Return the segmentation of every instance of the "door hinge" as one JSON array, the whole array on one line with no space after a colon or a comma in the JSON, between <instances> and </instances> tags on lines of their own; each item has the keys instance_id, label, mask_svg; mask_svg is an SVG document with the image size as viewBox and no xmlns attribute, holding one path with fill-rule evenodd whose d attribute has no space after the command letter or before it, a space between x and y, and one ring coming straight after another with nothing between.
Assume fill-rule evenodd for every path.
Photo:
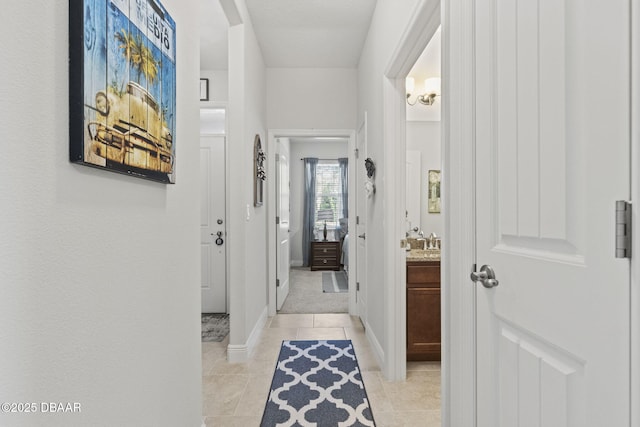
<instances>
[{"instance_id":1,"label":"door hinge","mask_svg":"<svg viewBox=\"0 0 640 427\"><path fill-rule=\"evenodd\" d=\"M359 220L359 216L356 216L356 225L359 225L360 224Z\"/></svg>"},{"instance_id":2,"label":"door hinge","mask_svg":"<svg viewBox=\"0 0 640 427\"><path fill-rule=\"evenodd\" d=\"M359 158L359 149L356 148L355 150L354 148L355 158Z\"/></svg>"},{"instance_id":3,"label":"door hinge","mask_svg":"<svg viewBox=\"0 0 640 427\"><path fill-rule=\"evenodd\" d=\"M278 216L276 216L276 224L280 224L280 217Z\"/></svg>"},{"instance_id":4,"label":"door hinge","mask_svg":"<svg viewBox=\"0 0 640 427\"><path fill-rule=\"evenodd\" d=\"M356 284L356 291L359 291L360 289L360 284L358 281Z\"/></svg>"},{"instance_id":5,"label":"door hinge","mask_svg":"<svg viewBox=\"0 0 640 427\"><path fill-rule=\"evenodd\" d=\"M630 202L621 200L616 202L616 239L615 258L631 258L631 212L632 206Z\"/></svg>"},{"instance_id":6,"label":"door hinge","mask_svg":"<svg viewBox=\"0 0 640 427\"><path fill-rule=\"evenodd\" d=\"M276 287L280 287L280 280L278 279L276 279Z\"/></svg>"}]
</instances>

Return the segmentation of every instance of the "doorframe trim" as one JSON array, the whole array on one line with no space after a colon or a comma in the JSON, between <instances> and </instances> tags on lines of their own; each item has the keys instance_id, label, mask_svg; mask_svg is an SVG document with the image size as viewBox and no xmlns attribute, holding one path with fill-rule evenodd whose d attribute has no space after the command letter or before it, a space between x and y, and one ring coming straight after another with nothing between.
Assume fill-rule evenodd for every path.
<instances>
[{"instance_id":1,"label":"doorframe trim","mask_svg":"<svg viewBox=\"0 0 640 427\"><path fill-rule=\"evenodd\" d=\"M420 0L384 74L383 83L383 118L385 155L387 162L385 177L385 215L391 225L386 232L385 239L386 279L399 285L387 288L386 323L386 349L385 372L391 380L403 379L406 373L406 326L402 314L406 313L405 268L405 256L398 243L404 235L404 210L400 207L406 196L402 190L405 186L406 116L404 79L432 36L438 23L442 22L442 162L443 177L442 200L445 228L442 256L442 282L447 284L441 288L442 326L442 424L469 427L476 426L476 395L475 290L468 277L471 266L475 261L474 147L475 143L475 79L474 68L475 12L473 0L442 0L442 7L439 0Z\"/></svg>"},{"instance_id":2,"label":"doorframe trim","mask_svg":"<svg viewBox=\"0 0 640 427\"><path fill-rule=\"evenodd\" d=\"M275 153L276 138L315 137L339 137L348 139L349 160L348 173L350 177L355 175L355 160L354 155L356 130L352 129L269 129L267 133L267 144L265 150L267 157L267 175L275 173L275 157L271 154ZM275 201L275 179L267 179L267 198L267 248L273 248L277 241ZM276 273L277 269L275 253L268 250L268 317L275 316L277 312L276 289ZM356 315L355 296L355 282L352 275L349 275L349 306L349 315ZM355 230L355 219L351 214L348 223L349 230ZM354 197L349 197L349 212L355 211ZM353 245L349 245L349 260L354 254ZM352 183L349 179L349 191L352 192Z\"/></svg>"},{"instance_id":3,"label":"doorframe trim","mask_svg":"<svg viewBox=\"0 0 640 427\"><path fill-rule=\"evenodd\" d=\"M387 378L393 381L406 379L406 253L399 243L405 237L406 177L406 98L405 79L435 33L441 21L441 13L440 0L421 0L412 13L412 18L394 51L384 73L383 80L383 120L384 156L388 165L384 181L385 201L384 212L389 221L390 226L385 228L385 236L386 282L396 284L385 288L385 331L386 341L384 371Z\"/></svg>"},{"instance_id":4,"label":"doorframe trim","mask_svg":"<svg viewBox=\"0 0 640 427\"><path fill-rule=\"evenodd\" d=\"M632 211L632 255L630 273L630 322L630 372L630 426L640 425L640 339L638 335L640 330L640 256L636 255L640 253L640 234L636 231L640 225L638 211L640 207L636 206ZM631 189L630 200L637 205L640 200L640 149L635 142L640 140L640 77L638 73L640 69L640 53L637 49L640 45L640 7L631 1L631 31L630 54L631 68L630 72L631 80L631 92L630 97L631 107L630 128L631 172Z\"/></svg>"}]
</instances>

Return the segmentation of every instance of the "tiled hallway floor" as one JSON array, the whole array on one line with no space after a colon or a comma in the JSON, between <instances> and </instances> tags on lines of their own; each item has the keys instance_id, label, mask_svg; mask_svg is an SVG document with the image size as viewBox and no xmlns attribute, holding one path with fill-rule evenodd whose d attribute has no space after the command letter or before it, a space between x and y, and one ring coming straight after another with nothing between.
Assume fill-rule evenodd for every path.
<instances>
[{"instance_id":1,"label":"tiled hallway floor","mask_svg":"<svg viewBox=\"0 0 640 427\"><path fill-rule=\"evenodd\" d=\"M389 382L385 380L375 360L375 356L366 339L364 329L358 319L347 314L280 314L268 320L259 343L250 360L244 364L231 364L226 361L226 341L219 343L202 342L203 374L203 409L207 427L259 427L282 340L327 339L352 339L377 427L407 426L440 427L440 362L409 362L407 366L407 380L402 382Z\"/></svg>"}]
</instances>

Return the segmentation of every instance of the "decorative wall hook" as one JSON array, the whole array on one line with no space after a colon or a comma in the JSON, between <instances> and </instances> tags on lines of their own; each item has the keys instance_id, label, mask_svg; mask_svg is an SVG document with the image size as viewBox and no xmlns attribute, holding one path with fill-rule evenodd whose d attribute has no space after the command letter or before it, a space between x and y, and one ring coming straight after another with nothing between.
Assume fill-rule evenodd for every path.
<instances>
[{"instance_id":1,"label":"decorative wall hook","mask_svg":"<svg viewBox=\"0 0 640 427\"><path fill-rule=\"evenodd\" d=\"M365 166L367 173L367 177L372 179L375 175L375 170L376 168L374 163L372 159L368 157L365 161Z\"/></svg>"},{"instance_id":2,"label":"decorative wall hook","mask_svg":"<svg viewBox=\"0 0 640 427\"><path fill-rule=\"evenodd\" d=\"M263 204L264 190L264 183L266 180L266 173L265 164L266 156L262 148L260 136L256 134L254 141L254 206L260 206Z\"/></svg>"}]
</instances>

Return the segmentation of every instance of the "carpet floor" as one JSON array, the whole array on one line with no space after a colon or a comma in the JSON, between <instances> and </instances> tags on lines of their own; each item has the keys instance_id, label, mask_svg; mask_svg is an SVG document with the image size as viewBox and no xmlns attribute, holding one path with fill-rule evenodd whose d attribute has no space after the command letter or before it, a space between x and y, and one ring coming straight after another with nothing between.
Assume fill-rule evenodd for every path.
<instances>
[{"instance_id":1,"label":"carpet floor","mask_svg":"<svg viewBox=\"0 0 640 427\"><path fill-rule=\"evenodd\" d=\"M203 313L201 317L202 323L202 342L221 342L229 333L229 314L213 314Z\"/></svg>"},{"instance_id":2,"label":"carpet floor","mask_svg":"<svg viewBox=\"0 0 640 427\"><path fill-rule=\"evenodd\" d=\"M348 292L342 293L324 293L322 287L322 271L310 271L309 268L297 267L290 270L290 287L289 294L284 303L279 313L286 314L303 314L326 313L348 313Z\"/></svg>"},{"instance_id":3,"label":"carpet floor","mask_svg":"<svg viewBox=\"0 0 640 427\"><path fill-rule=\"evenodd\" d=\"M350 340L311 340L307 341L283 341L268 399L260 427L285 426L302 426L311 425L321 427L350 426L375 426L370 406L352 344Z\"/></svg>"}]
</instances>

